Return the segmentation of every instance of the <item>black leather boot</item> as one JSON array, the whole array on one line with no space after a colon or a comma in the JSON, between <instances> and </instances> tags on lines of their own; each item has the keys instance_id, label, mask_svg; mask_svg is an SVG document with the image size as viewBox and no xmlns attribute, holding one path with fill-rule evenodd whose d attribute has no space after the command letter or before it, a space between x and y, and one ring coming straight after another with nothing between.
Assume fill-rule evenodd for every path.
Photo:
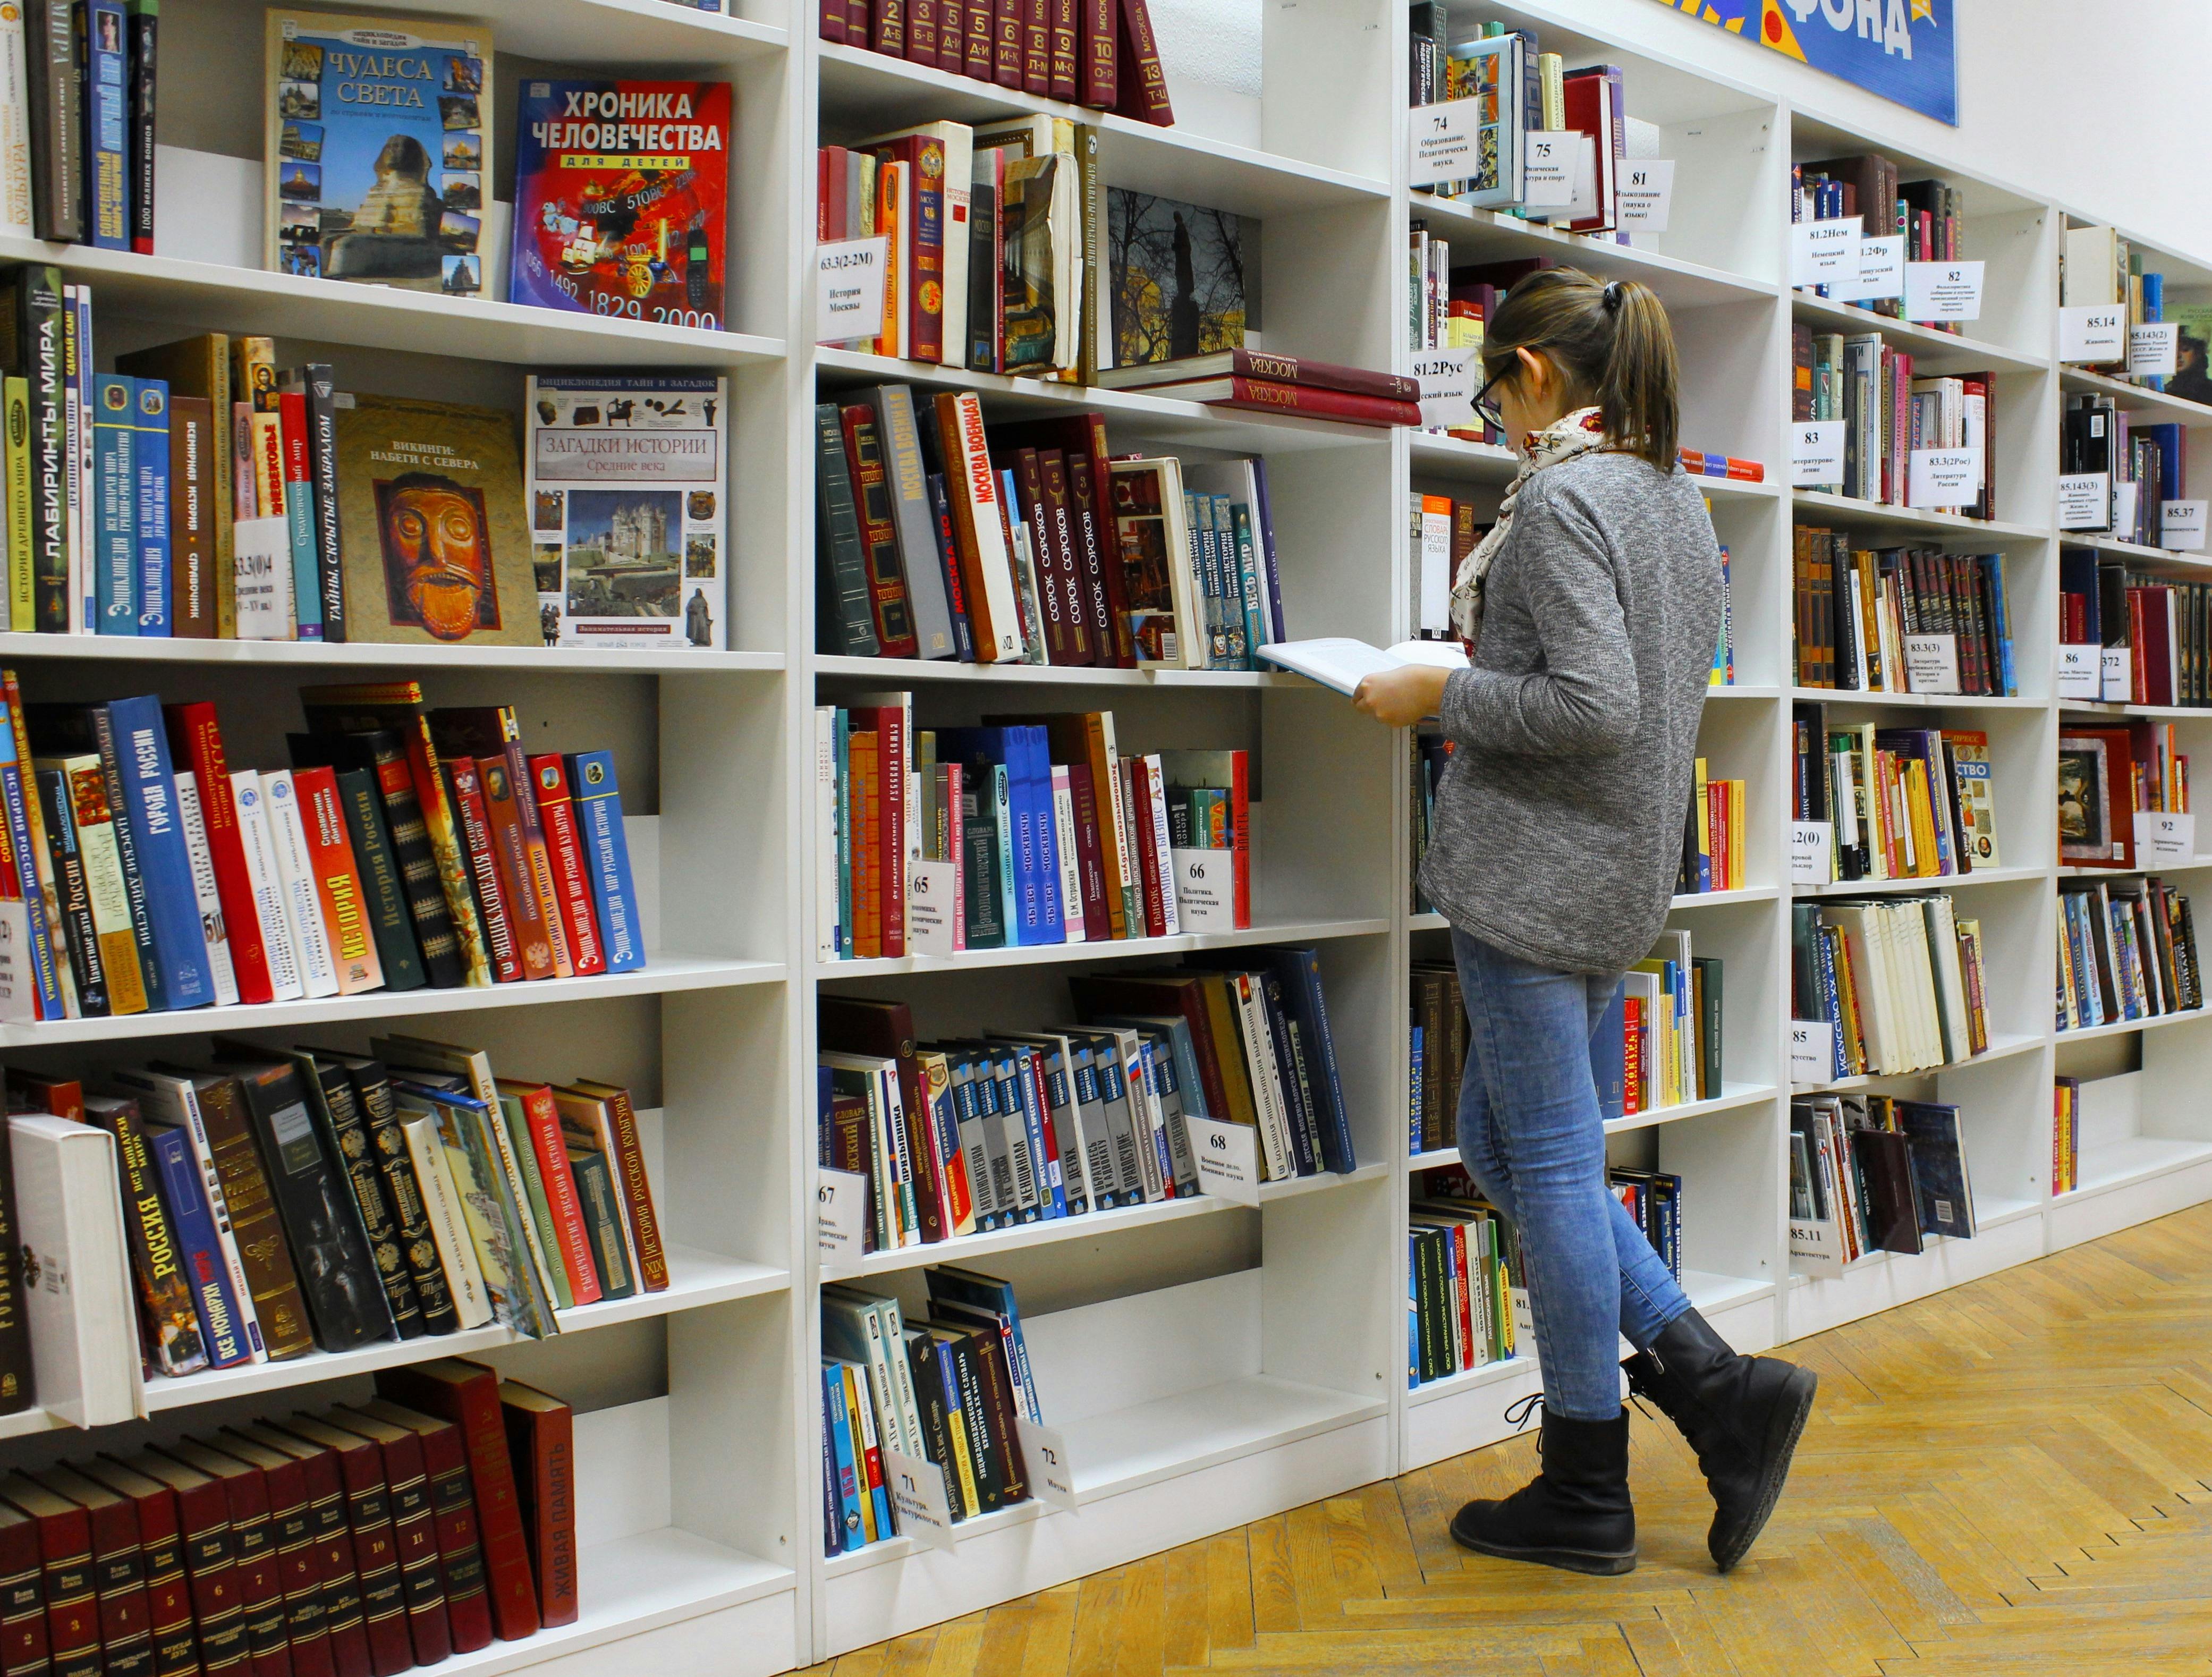
<instances>
[{"instance_id":1,"label":"black leather boot","mask_svg":"<svg viewBox=\"0 0 2212 1677\"><path fill-rule=\"evenodd\" d=\"M1547 1412L1539 1439L1543 1467L1535 1480L1504 1501L1475 1501L1464 1505L1452 1522L1449 1534L1460 1545L1488 1556L1546 1565L1581 1573L1606 1576L1629 1573L1636 1565L1634 1519L1628 1485L1628 1418L1625 1409L1613 1419L1601 1422L1576 1421Z\"/></svg>"},{"instance_id":2,"label":"black leather boot","mask_svg":"<svg viewBox=\"0 0 2212 1677\"><path fill-rule=\"evenodd\" d=\"M1741 1356L1733 1351L1692 1309L1668 1325L1651 1346L1631 1358L1625 1365L1632 1393L1652 1401L1676 1425L1693 1449L1717 1506L1707 1544L1718 1570L1726 1573L1749 1551L1779 1498L1796 1443L1813 1407L1818 1376L1814 1371L1773 1358Z\"/></svg>"}]
</instances>

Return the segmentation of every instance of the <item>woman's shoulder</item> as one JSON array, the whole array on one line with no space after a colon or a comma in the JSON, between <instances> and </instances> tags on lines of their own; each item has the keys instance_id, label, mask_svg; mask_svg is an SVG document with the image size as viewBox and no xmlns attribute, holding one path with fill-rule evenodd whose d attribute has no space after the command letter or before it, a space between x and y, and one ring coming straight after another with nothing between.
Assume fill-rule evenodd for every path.
<instances>
[{"instance_id":1,"label":"woman's shoulder","mask_svg":"<svg viewBox=\"0 0 2212 1677\"><path fill-rule=\"evenodd\" d=\"M1677 465L1662 471L1638 455L1610 450L1592 450L1534 474L1522 492L1525 502L1553 512L1577 515L1601 524L1622 511L1680 501L1686 506L1698 499L1686 476Z\"/></svg>"}]
</instances>

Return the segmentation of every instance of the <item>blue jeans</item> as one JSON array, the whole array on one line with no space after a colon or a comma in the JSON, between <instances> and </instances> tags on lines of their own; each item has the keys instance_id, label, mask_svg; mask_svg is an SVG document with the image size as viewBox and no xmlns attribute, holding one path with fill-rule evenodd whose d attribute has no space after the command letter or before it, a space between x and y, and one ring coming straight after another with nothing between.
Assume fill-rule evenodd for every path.
<instances>
[{"instance_id":1,"label":"blue jeans","mask_svg":"<svg viewBox=\"0 0 2212 1677\"><path fill-rule=\"evenodd\" d=\"M1547 1411L1577 1420L1610 1420L1620 1412L1618 1336L1643 1349L1691 1303L1607 1184L1604 1129L1588 1050L1620 979L1566 973L1530 963L1455 929L1451 944L1471 1032L1455 1124L1461 1159L1490 1200L1519 1227Z\"/></svg>"}]
</instances>

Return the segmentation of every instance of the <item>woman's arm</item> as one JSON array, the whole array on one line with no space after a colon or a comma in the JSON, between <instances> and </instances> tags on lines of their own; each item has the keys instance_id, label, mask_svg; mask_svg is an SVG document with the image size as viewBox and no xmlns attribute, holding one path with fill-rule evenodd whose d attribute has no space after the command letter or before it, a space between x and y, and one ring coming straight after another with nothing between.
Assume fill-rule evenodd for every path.
<instances>
[{"instance_id":1,"label":"woman's arm","mask_svg":"<svg viewBox=\"0 0 2212 1677\"><path fill-rule=\"evenodd\" d=\"M1530 506L1525 493L1512 538L1511 558L1544 654L1545 669L1516 677L1480 668L1451 671L1443 690L1440 714L1445 734L1455 742L1485 750L1553 756L1604 756L1624 750L1633 738L1638 719L1638 687L1614 571L1606 543L1583 513L1548 494Z\"/></svg>"}]
</instances>

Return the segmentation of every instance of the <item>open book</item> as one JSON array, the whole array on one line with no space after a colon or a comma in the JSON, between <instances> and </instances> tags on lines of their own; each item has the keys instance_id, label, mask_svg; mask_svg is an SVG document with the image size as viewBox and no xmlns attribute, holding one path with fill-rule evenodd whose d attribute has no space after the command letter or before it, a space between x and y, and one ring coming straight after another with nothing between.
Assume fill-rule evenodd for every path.
<instances>
[{"instance_id":1,"label":"open book","mask_svg":"<svg viewBox=\"0 0 2212 1677\"><path fill-rule=\"evenodd\" d=\"M1407 640L1382 650L1357 639L1332 637L1264 645L1258 654L1279 665L1350 696L1365 675L1416 664L1454 671L1469 666L1462 644L1455 641Z\"/></svg>"}]
</instances>

